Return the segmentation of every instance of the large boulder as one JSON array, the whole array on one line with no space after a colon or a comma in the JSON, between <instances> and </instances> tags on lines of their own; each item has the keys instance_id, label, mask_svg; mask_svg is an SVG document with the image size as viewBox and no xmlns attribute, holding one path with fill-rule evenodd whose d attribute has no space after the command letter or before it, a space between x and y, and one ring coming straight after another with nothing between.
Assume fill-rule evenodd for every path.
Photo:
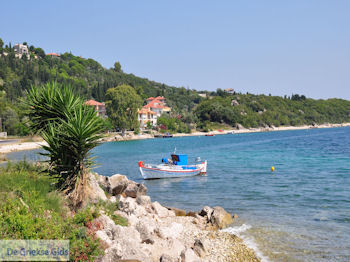
<instances>
[{"instance_id":1,"label":"large boulder","mask_svg":"<svg viewBox=\"0 0 350 262\"><path fill-rule=\"evenodd\" d=\"M159 202L156 201L152 203L152 208L155 214L156 214L161 218L163 218L171 216L175 216L175 214L174 212L169 210L161 205Z\"/></svg>"},{"instance_id":2,"label":"large boulder","mask_svg":"<svg viewBox=\"0 0 350 262\"><path fill-rule=\"evenodd\" d=\"M125 188L126 189L130 182L126 176L118 174L116 174L108 178L108 182L107 191L113 195L118 195L124 192Z\"/></svg>"},{"instance_id":3,"label":"large boulder","mask_svg":"<svg viewBox=\"0 0 350 262\"><path fill-rule=\"evenodd\" d=\"M233 223L233 219L232 216L221 207L214 207L214 209L211 216L210 221L213 226L215 226L220 229L226 228L229 225Z\"/></svg>"},{"instance_id":4,"label":"large boulder","mask_svg":"<svg viewBox=\"0 0 350 262\"><path fill-rule=\"evenodd\" d=\"M242 125L237 123L236 126L237 131L238 130L242 130L245 129ZM241 112L241 114L242 114L242 113Z\"/></svg>"},{"instance_id":5,"label":"large boulder","mask_svg":"<svg viewBox=\"0 0 350 262\"><path fill-rule=\"evenodd\" d=\"M99 185L107 192L113 195L113 196L117 196L124 193L125 195L130 197L135 198L140 195L146 195L147 191L147 187L143 184L139 184L133 181L128 179L125 175L116 174L110 177L103 176L99 176L98 181Z\"/></svg>"},{"instance_id":6,"label":"large boulder","mask_svg":"<svg viewBox=\"0 0 350 262\"><path fill-rule=\"evenodd\" d=\"M136 201L139 205L144 206L146 208L150 206L151 204L151 198L149 196L145 195L139 195L138 197L137 195Z\"/></svg>"},{"instance_id":7,"label":"large boulder","mask_svg":"<svg viewBox=\"0 0 350 262\"><path fill-rule=\"evenodd\" d=\"M98 179L98 175L93 173L89 173L88 176L88 186L86 192L86 197L84 201L84 205L91 203L97 203L101 200L106 201L107 199L106 195L103 189L99 186Z\"/></svg>"},{"instance_id":8,"label":"large boulder","mask_svg":"<svg viewBox=\"0 0 350 262\"><path fill-rule=\"evenodd\" d=\"M135 198L138 196L142 195L146 195L147 191L147 187L146 186L142 184L138 184L134 182L128 184L124 191L125 195L130 197Z\"/></svg>"},{"instance_id":9,"label":"large boulder","mask_svg":"<svg viewBox=\"0 0 350 262\"><path fill-rule=\"evenodd\" d=\"M207 220L208 223L211 219L212 214L214 210L212 210L214 209L208 206L204 206L200 212L199 211L199 215L206 218Z\"/></svg>"},{"instance_id":10,"label":"large boulder","mask_svg":"<svg viewBox=\"0 0 350 262\"><path fill-rule=\"evenodd\" d=\"M140 233L133 227L124 227L116 225L114 229L114 238L110 247L105 250L105 254L101 261L108 262L125 260L132 261L136 260L148 262L153 260L149 257L151 257L151 253L147 249L142 246L141 241Z\"/></svg>"}]
</instances>

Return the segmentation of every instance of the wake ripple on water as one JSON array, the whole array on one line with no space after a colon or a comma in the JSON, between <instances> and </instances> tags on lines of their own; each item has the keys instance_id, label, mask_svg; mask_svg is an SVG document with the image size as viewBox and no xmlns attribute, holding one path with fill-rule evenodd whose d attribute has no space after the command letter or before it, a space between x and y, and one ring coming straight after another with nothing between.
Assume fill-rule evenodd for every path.
<instances>
[{"instance_id":1,"label":"wake ripple on water","mask_svg":"<svg viewBox=\"0 0 350 262\"><path fill-rule=\"evenodd\" d=\"M243 234L242 233L250 229L251 229L251 225L243 224L241 226L231 227L221 230L222 232L226 232L237 236L240 237L247 246L255 251L256 255L261 259L261 262L269 262L268 258L262 254L262 253L259 249L253 238L250 237Z\"/></svg>"}]
</instances>

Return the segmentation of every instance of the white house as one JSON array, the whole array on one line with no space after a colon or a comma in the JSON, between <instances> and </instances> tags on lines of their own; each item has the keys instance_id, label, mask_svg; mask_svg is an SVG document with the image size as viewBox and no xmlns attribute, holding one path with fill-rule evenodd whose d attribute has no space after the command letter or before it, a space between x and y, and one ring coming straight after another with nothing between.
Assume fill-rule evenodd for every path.
<instances>
[{"instance_id":1,"label":"white house","mask_svg":"<svg viewBox=\"0 0 350 262\"><path fill-rule=\"evenodd\" d=\"M147 126L147 122L150 122L152 126L155 126L157 122L157 114L149 109L145 108L140 109L142 110L138 110L138 120L141 128L143 128Z\"/></svg>"},{"instance_id":2,"label":"white house","mask_svg":"<svg viewBox=\"0 0 350 262\"><path fill-rule=\"evenodd\" d=\"M16 54L14 55L19 58L20 58L24 55L26 55L29 60L29 57L30 59L29 52L27 45L20 44L16 44L14 47L14 50Z\"/></svg>"},{"instance_id":3,"label":"white house","mask_svg":"<svg viewBox=\"0 0 350 262\"><path fill-rule=\"evenodd\" d=\"M155 98L152 97L147 99L147 105L146 105L142 108L147 108L156 113L158 117L162 114L166 112L167 113L171 111L171 108L166 106L165 105L165 98L159 96Z\"/></svg>"},{"instance_id":4,"label":"white house","mask_svg":"<svg viewBox=\"0 0 350 262\"><path fill-rule=\"evenodd\" d=\"M151 126L156 126L157 122L157 118L163 114L163 113L167 113L171 111L170 107L165 106L165 98L160 96L159 96L155 98L151 97L146 100L147 101L147 105L143 106L141 110L138 111L138 120L140 124L141 129L142 128L146 127L148 121L149 122L153 125Z\"/></svg>"}]
</instances>

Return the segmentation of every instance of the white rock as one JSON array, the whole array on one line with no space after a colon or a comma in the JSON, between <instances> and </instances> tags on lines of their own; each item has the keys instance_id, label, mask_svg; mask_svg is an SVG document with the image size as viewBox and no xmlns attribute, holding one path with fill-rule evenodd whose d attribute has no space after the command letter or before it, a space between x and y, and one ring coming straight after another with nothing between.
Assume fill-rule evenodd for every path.
<instances>
[{"instance_id":1,"label":"white rock","mask_svg":"<svg viewBox=\"0 0 350 262\"><path fill-rule=\"evenodd\" d=\"M184 244L179 240L177 239L169 239L168 242L168 249L167 254L171 255L171 256L176 258L180 257L182 250L186 249L185 248Z\"/></svg>"},{"instance_id":2,"label":"white rock","mask_svg":"<svg viewBox=\"0 0 350 262\"><path fill-rule=\"evenodd\" d=\"M148 212L146 210L143 206L137 204L136 199L134 198L126 197L126 198L120 195L119 197L118 195L120 210L128 214L129 215L134 214L135 216L140 217L147 215Z\"/></svg>"},{"instance_id":3,"label":"white rock","mask_svg":"<svg viewBox=\"0 0 350 262\"><path fill-rule=\"evenodd\" d=\"M193 250L189 248L190 249L183 250L181 253L180 258L181 256L181 261L184 262L197 262L201 261L199 257L197 256Z\"/></svg>"},{"instance_id":4,"label":"white rock","mask_svg":"<svg viewBox=\"0 0 350 262\"><path fill-rule=\"evenodd\" d=\"M161 205L160 204L160 203L156 201L152 203L152 208L157 215L162 218L168 217L169 215L169 210Z\"/></svg>"},{"instance_id":5,"label":"white rock","mask_svg":"<svg viewBox=\"0 0 350 262\"><path fill-rule=\"evenodd\" d=\"M96 219L96 221L100 222L103 226L103 227L102 231L107 235L110 240L114 240L115 238L116 230L116 226L113 220L109 217L103 214L101 216ZM100 234L101 236L105 236L101 233Z\"/></svg>"},{"instance_id":6,"label":"white rock","mask_svg":"<svg viewBox=\"0 0 350 262\"><path fill-rule=\"evenodd\" d=\"M108 190L111 194L116 195L118 195L122 193L127 187L130 182L126 176L118 174L116 174L108 178L109 183L109 187Z\"/></svg>"},{"instance_id":7,"label":"white rock","mask_svg":"<svg viewBox=\"0 0 350 262\"><path fill-rule=\"evenodd\" d=\"M135 244L132 240L122 240L124 241L120 241L113 243L113 246L112 246L105 251L105 255L102 259L103 262L113 262L121 260L129 260L131 261L136 260L144 262L151 262L150 254L147 253L142 249L140 245Z\"/></svg>"},{"instance_id":8,"label":"white rock","mask_svg":"<svg viewBox=\"0 0 350 262\"><path fill-rule=\"evenodd\" d=\"M131 240L135 243L141 243L140 233L133 227L131 226L126 227L118 225L116 225L115 232L115 240L118 239L118 241L123 240Z\"/></svg>"},{"instance_id":9,"label":"white rock","mask_svg":"<svg viewBox=\"0 0 350 262\"><path fill-rule=\"evenodd\" d=\"M98 179L97 175L93 173L89 173L89 177L88 181L89 185L88 192L88 202L96 203L100 200L107 201L107 198L103 189L99 186Z\"/></svg>"},{"instance_id":10,"label":"white rock","mask_svg":"<svg viewBox=\"0 0 350 262\"><path fill-rule=\"evenodd\" d=\"M165 254L163 254L160 258L160 262L178 262L178 259L175 258L170 256L171 255Z\"/></svg>"},{"instance_id":11,"label":"white rock","mask_svg":"<svg viewBox=\"0 0 350 262\"><path fill-rule=\"evenodd\" d=\"M136 200L137 203L142 206L147 207L150 205L151 205L151 200L150 196L145 195L141 195L137 197Z\"/></svg>"},{"instance_id":12,"label":"white rock","mask_svg":"<svg viewBox=\"0 0 350 262\"><path fill-rule=\"evenodd\" d=\"M108 236L104 230L99 230L95 232L96 236L99 238L109 246L111 246L113 242L112 241L109 236Z\"/></svg>"},{"instance_id":13,"label":"white rock","mask_svg":"<svg viewBox=\"0 0 350 262\"><path fill-rule=\"evenodd\" d=\"M210 221L211 219L212 214L214 210L214 209L208 206L204 206L200 212L199 213L200 216L208 218L207 219L207 221Z\"/></svg>"},{"instance_id":14,"label":"white rock","mask_svg":"<svg viewBox=\"0 0 350 262\"><path fill-rule=\"evenodd\" d=\"M167 227L160 227L157 229L156 230L159 237L164 239L173 238L173 239L178 238L182 231L183 231L183 227L182 224L181 224L174 222L169 226Z\"/></svg>"},{"instance_id":15,"label":"white rock","mask_svg":"<svg viewBox=\"0 0 350 262\"><path fill-rule=\"evenodd\" d=\"M146 223L146 221L140 220L136 225L136 229L140 234L141 239L142 243L153 244L154 242L154 238L152 234L154 230L153 225Z\"/></svg>"},{"instance_id":16,"label":"white rock","mask_svg":"<svg viewBox=\"0 0 350 262\"><path fill-rule=\"evenodd\" d=\"M171 217L175 217L176 215L175 211L173 210L168 210L168 216Z\"/></svg>"},{"instance_id":17,"label":"white rock","mask_svg":"<svg viewBox=\"0 0 350 262\"><path fill-rule=\"evenodd\" d=\"M132 214L131 213L128 217L127 215L128 222L130 226L136 226L139 221L139 220L136 215Z\"/></svg>"}]
</instances>

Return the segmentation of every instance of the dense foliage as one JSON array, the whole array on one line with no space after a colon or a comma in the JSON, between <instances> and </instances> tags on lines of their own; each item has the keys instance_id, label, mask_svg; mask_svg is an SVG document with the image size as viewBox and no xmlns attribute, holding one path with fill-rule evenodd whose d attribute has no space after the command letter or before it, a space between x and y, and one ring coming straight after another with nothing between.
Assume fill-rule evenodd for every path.
<instances>
[{"instance_id":1,"label":"dense foliage","mask_svg":"<svg viewBox=\"0 0 350 262\"><path fill-rule=\"evenodd\" d=\"M256 127L289 125L296 126L305 124L309 125L325 123L341 123L350 121L350 101L339 99L317 100L309 99L304 96L294 95L291 97L284 97L244 94L240 94L228 95L224 94L223 96L216 96L201 102L195 110L195 114L198 118L201 125L207 121L214 122L225 123L232 126L239 124L249 128Z\"/></svg>"},{"instance_id":2,"label":"dense foliage","mask_svg":"<svg viewBox=\"0 0 350 262\"><path fill-rule=\"evenodd\" d=\"M116 61L113 68L107 69L94 60L82 58L69 53L65 53L58 56L45 54L44 50L38 47L29 46L30 60L25 55L18 59L11 44L5 45L0 38L0 130L5 130L11 135L26 135L31 131L28 127L26 118L21 104L21 100L31 85L38 85L53 81L70 86L85 99L91 98L105 103L107 90L122 85L130 85L143 100L148 97L165 96L167 104L172 108L171 118L178 122L180 114L180 125L185 126L197 127L204 130L214 122L233 126L239 124L248 127L310 124L327 122L332 123L349 122L350 102L340 99L318 100L309 99L302 95L295 94L290 97L281 97L260 95L242 94L229 95L219 88L215 91L209 92L203 91L199 92L182 87L178 88L159 83L124 72L120 63ZM168 131L179 132L177 128ZM207 95L204 99L199 93ZM110 127L110 122L105 123Z\"/></svg>"},{"instance_id":3,"label":"dense foliage","mask_svg":"<svg viewBox=\"0 0 350 262\"><path fill-rule=\"evenodd\" d=\"M65 199L56 192L52 186L52 179L42 173L42 169L36 167L23 161L16 164L8 164L6 168L0 168L0 199L1 203L0 208L0 239L66 239L70 240L70 261L91 261L95 260L97 256L103 254L103 248L98 239L94 236L94 232L85 226L98 216L99 210L89 208L81 210L73 216L69 216L69 211L65 203Z\"/></svg>"},{"instance_id":4,"label":"dense foliage","mask_svg":"<svg viewBox=\"0 0 350 262\"><path fill-rule=\"evenodd\" d=\"M160 132L181 133L191 133L191 126L188 122L187 124L182 121L180 117L170 117L169 115L165 114L164 114L158 118L157 121L158 127L159 125Z\"/></svg>"},{"instance_id":5,"label":"dense foliage","mask_svg":"<svg viewBox=\"0 0 350 262\"><path fill-rule=\"evenodd\" d=\"M108 89L106 95L106 110L108 115L111 120L112 124L120 129L123 133L127 130L134 130L139 128L139 124L137 120L138 113L137 115L138 109L142 108L142 99L131 86L125 85L120 85L120 86L113 88Z\"/></svg>"},{"instance_id":6,"label":"dense foliage","mask_svg":"<svg viewBox=\"0 0 350 262\"><path fill-rule=\"evenodd\" d=\"M136 76L132 74L124 73L119 62L115 63L114 68L106 69L93 59L87 59L68 53L61 54L59 57L51 55L46 55L43 49L32 46L28 46L30 54L30 60L25 55L21 58L17 58L13 48L10 43L3 48L3 43L0 38L0 101L2 98L0 109L0 116L3 120L3 124L1 128L5 129L10 134L16 134L23 135L28 134L29 130L25 124L25 116L20 108L20 98L25 97L25 91L29 89L31 85L40 85L49 82L55 81L65 85L69 85L80 95L86 99L92 98L98 101L102 102L106 101L106 93L108 89L124 84L132 86L139 95L144 99L148 97L161 95L167 97L168 105L172 107L175 112L190 111L200 102L201 98L196 91L183 88L177 88Z\"/></svg>"},{"instance_id":7,"label":"dense foliage","mask_svg":"<svg viewBox=\"0 0 350 262\"><path fill-rule=\"evenodd\" d=\"M44 172L42 167L23 161L14 164L9 162L6 166L0 168L0 239L56 239L60 240L65 239L70 240L70 261L95 261L99 255L103 255L104 251L104 246L95 235L95 231L102 227L98 221L94 220L102 211L113 219L116 224L123 226L127 225L127 219L113 213L118 209L118 204L109 202L101 201L100 203L84 208L73 214L69 209L67 201L53 186L54 179L50 177Z\"/></svg>"}]
</instances>

